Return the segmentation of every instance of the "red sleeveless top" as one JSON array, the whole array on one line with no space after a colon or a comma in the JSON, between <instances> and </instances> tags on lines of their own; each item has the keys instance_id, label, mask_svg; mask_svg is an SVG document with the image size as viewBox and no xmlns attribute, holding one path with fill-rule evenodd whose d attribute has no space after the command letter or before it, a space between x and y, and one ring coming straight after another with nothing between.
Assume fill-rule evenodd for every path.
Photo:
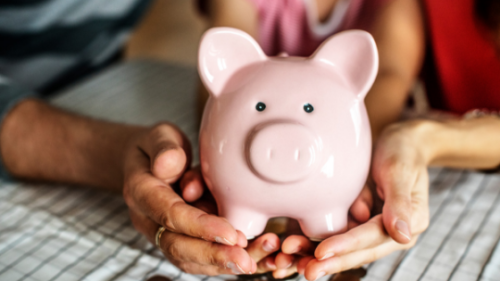
<instances>
[{"instance_id":1,"label":"red sleeveless top","mask_svg":"<svg viewBox=\"0 0 500 281\"><path fill-rule=\"evenodd\" d=\"M493 42L489 40L484 29L479 23L474 14L474 0L424 0L426 12L430 43L435 71L439 85L440 93L430 91L428 95L441 95L440 99L442 108L457 113L461 114L471 109L481 109L500 110L500 58L497 56ZM432 96L428 99L433 100Z\"/></svg>"}]
</instances>

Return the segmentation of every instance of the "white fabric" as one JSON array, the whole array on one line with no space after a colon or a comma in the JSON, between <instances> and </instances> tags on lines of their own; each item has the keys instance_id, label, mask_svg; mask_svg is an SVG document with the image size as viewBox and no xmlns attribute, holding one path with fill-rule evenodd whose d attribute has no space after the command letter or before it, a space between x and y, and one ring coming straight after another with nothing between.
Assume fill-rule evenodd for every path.
<instances>
[{"instance_id":1,"label":"white fabric","mask_svg":"<svg viewBox=\"0 0 500 281\"><path fill-rule=\"evenodd\" d=\"M339 0L326 22L321 23L319 19L319 12L317 7L316 0L303 0L306 11L308 23L310 29L312 33L318 38L323 38L330 35L335 33L340 27L343 23L345 17L349 8L351 0Z\"/></svg>"}]
</instances>

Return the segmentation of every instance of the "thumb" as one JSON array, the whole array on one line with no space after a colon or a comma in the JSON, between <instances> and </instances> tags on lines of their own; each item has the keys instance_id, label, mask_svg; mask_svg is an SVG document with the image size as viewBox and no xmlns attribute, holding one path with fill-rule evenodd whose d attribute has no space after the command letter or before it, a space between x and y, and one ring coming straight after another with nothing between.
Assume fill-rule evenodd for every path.
<instances>
[{"instance_id":1,"label":"thumb","mask_svg":"<svg viewBox=\"0 0 500 281\"><path fill-rule=\"evenodd\" d=\"M167 124L160 124L153 128L146 137L141 147L146 154L148 155L151 162L151 171L154 176L168 183L174 182L178 180L188 165L188 157L186 152L190 152L190 148L189 143L180 131L176 128Z\"/></svg>"},{"instance_id":2,"label":"thumb","mask_svg":"<svg viewBox=\"0 0 500 281\"><path fill-rule=\"evenodd\" d=\"M412 188L416 182L418 173L413 170L412 166L406 165L397 162L392 164L378 165L373 170L373 178L377 185L377 191L384 201L382 212L382 217L384 226L389 235L397 242L405 244L410 242L412 237L411 227L412 205Z\"/></svg>"},{"instance_id":3,"label":"thumb","mask_svg":"<svg viewBox=\"0 0 500 281\"><path fill-rule=\"evenodd\" d=\"M412 208L411 203L411 189L407 187L402 187L389 184L387 188L381 187L384 191L385 199L384 205L382 213L383 221L384 226L388 233L396 242L404 244L409 243L412 237L410 225Z\"/></svg>"}]
</instances>

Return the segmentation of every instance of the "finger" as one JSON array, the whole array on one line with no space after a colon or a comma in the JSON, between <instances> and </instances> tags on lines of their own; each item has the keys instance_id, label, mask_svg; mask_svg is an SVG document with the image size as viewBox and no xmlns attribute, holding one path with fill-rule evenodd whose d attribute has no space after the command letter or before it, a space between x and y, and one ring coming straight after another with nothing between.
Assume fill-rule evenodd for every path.
<instances>
[{"instance_id":1,"label":"finger","mask_svg":"<svg viewBox=\"0 0 500 281\"><path fill-rule=\"evenodd\" d=\"M272 233L266 233L250 243L247 248L247 252L254 261L258 263L266 257L279 250L280 244L280 239L276 234Z\"/></svg>"},{"instance_id":2,"label":"finger","mask_svg":"<svg viewBox=\"0 0 500 281\"><path fill-rule=\"evenodd\" d=\"M287 255L282 253L278 253L275 260L276 265L277 269L273 273L273 277L276 279L284 279L284 278L293 274L298 271L297 270L297 263L300 258L299 256Z\"/></svg>"},{"instance_id":3,"label":"finger","mask_svg":"<svg viewBox=\"0 0 500 281\"><path fill-rule=\"evenodd\" d=\"M307 266L310 261L316 259L312 256L307 256L305 257L301 257L297 264L297 272L300 274L304 274L306 266Z\"/></svg>"},{"instance_id":4,"label":"finger","mask_svg":"<svg viewBox=\"0 0 500 281\"><path fill-rule=\"evenodd\" d=\"M334 257L320 261L316 259L312 259L307 265L305 270L304 275L307 280L315 280L327 274L333 274L362 266L362 265L370 263L383 257L395 251L411 247L416 241L416 235L409 244L400 244L392 240L388 240L387 242L376 247L354 252L341 256Z\"/></svg>"},{"instance_id":5,"label":"finger","mask_svg":"<svg viewBox=\"0 0 500 281\"><path fill-rule=\"evenodd\" d=\"M187 236L166 231L162 234L160 242L161 250L169 260L180 267L180 264L191 264L189 270L185 268L185 272L211 275L224 274L243 274L255 271L256 266L247 253L241 247L231 247L193 238ZM156 232L159 226L154 222L141 214L131 210L130 215L132 222L137 230L148 238L151 243L155 244ZM203 269L216 273L208 273L208 271L199 271ZM215 272L212 266L218 268Z\"/></svg>"},{"instance_id":6,"label":"finger","mask_svg":"<svg viewBox=\"0 0 500 281\"><path fill-rule=\"evenodd\" d=\"M129 209L129 215L132 223L135 229L146 237L150 242L154 244L155 243L154 238L155 233L158 227L158 224L147 217L137 212L132 209ZM150 234L155 231L154 235Z\"/></svg>"},{"instance_id":7,"label":"finger","mask_svg":"<svg viewBox=\"0 0 500 281\"><path fill-rule=\"evenodd\" d=\"M349 230L356 227L360 225L362 223L357 222L352 216L352 215L349 214L348 217L348 221L347 230Z\"/></svg>"},{"instance_id":8,"label":"finger","mask_svg":"<svg viewBox=\"0 0 500 281\"><path fill-rule=\"evenodd\" d=\"M205 265L201 265L196 263L188 262L184 262L179 264L173 264L183 271L190 274L198 274L211 276L222 275L220 274L234 275L235 273L229 268L223 268L216 266Z\"/></svg>"},{"instance_id":9,"label":"finger","mask_svg":"<svg viewBox=\"0 0 500 281\"><path fill-rule=\"evenodd\" d=\"M238 236L237 240L237 244L236 245L242 248L246 248L248 245L248 241L244 233L239 230L236 230Z\"/></svg>"},{"instance_id":10,"label":"finger","mask_svg":"<svg viewBox=\"0 0 500 281\"><path fill-rule=\"evenodd\" d=\"M314 255L318 260L324 260L335 256L339 256L377 246L391 240L391 239L385 231L384 228L381 215L378 215L367 222L342 234L335 235L321 242L316 249Z\"/></svg>"},{"instance_id":11,"label":"finger","mask_svg":"<svg viewBox=\"0 0 500 281\"><path fill-rule=\"evenodd\" d=\"M373 201L371 192L367 186L365 185L360 194L356 199L352 205L350 209L350 213L357 222L362 223L363 223L369 220L371 211L373 205Z\"/></svg>"},{"instance_id":12,"label":"finger","mask_svg":"<svg viewBox=\"0 0 500 281\"><path fill-rule=\"evenodd\" d=\"M282 245L282 252L289 255L296 254L304 256L307 255L312 255L317 244L312 242L307 238L305 236L297 235L291 235L285 239Z\"/></svg>"},{"instance_id":13,"label":"finger","mask_svg":"<svg viewBox=\"0 0 500 281\"><path fill-rule=\"evenodd\" d=\"M429 193L428 195L429 190L428 186L429 182L428 174L426 168L419 174L414 192L412 192L412 216L411 220L412 232L414 235L419 234L425 231L429 224Z\"/></svg>"},{"instance_id":14,"label":"finger","mask_svg":"<svg viewBox=\"0 0 500 281\"><path fill-rule=\"evenodd\" d=\"M161 249L167 258L177 260L183 262L188 262L203 265L209 265L216 266L222 269L230 269L233 274L250 274L255 271L256 264L242 247L234 247L210 242L176 233L168 232L164 232L161 238L160 243Z\"/></svg>"},{"instance_id":15,"label":"finger","mask_svg":"<svg viewBox=\"0 0 500 281\"><path fill-rule=\"evenodd\" d=\"M238 244L238 234L235 229L231 226L227 220L204 212L187 204L167 185L157 179L146 174L134 188L128 188L127 192L124 196L129 206L134 206L143 214L172 232L181 233L186 235L233 246ZM130 201L135 202L130 205Z\"/></svg>"},{"instance_id":16,"label":"finger","mask_svg":"<svg viewBox=\"0 0 500 281\"><path fill-rule=\"evenodd\" d=\"M293 264L295 260L295 256L293 255L285 254L282 252L281 252L276 255L275 263L277 268L278 269L286 269L290 268Z\"/></svg>"},{"instance_id":17,"label":"finger","mask_svg":"<svg viewBox=\"0 0 500 281\"><path fill-rule=\"evenodd\" d=\"M195 168L186 172L183 176L180 183L180 187L182 192L182 198L188 202L194 202L202 197L205 188L203 183L203 179L201 174L199 168Z\"/></svg>"},{"instance_id":18,"label":"finger","mask_svg":"<svg viewBox=\"0 0 500 281\"><path fill-rule=\"evenodd\" d=\"M184 272L190 274L198 274L212 276L223 274L233 274L229 269L221 268L217 266L209 266L201 265L194 263L184 262L186 263L175 264L174 262L173 264Z\"/></svg>"},{"instance_id":19,"label":"finger","mask_svg":"<svg viewBox=\"0 0 500 281\"><path fill-rule=\"evenodd\" d=\"M286 277L290 277L291 280L293 280L291 275L295 274L297 272L296 270L296 266L294 266L288 269L280 269L273 271L273 274L272 274L275 279L289 279Z\"/></svg>"},{"instance_id":20,"label":"finger","mask_svg":"<svg viewBox=\"0 0 500 281\"><path fill-rule=\"evenodd\" d=\"M378 186L382 189L385 200L382 213L384 225L390 236L396 241L400 243L409 243L412 237L410 225L412 210L411 198L412 189L415 185L418 176L418 172L413 171L411 167L407 167L401 164L399 166L386 168L387 172L380 169L379 173L376 177Z\"/></svg>"},{"instance_id":21,"label":"finger","mask_svg":"<svg viewBox=\"0 0 500 281\"><path fill-rule=\"evenodd\" d=\"M175 182L182 174L188 164L188 155L185 153L190 153L190 148L189 143L180 131L174 126L165 124L161 124L154 127L149 134L139 145L142 150L149 156L151 171L154 176L168 183Z\"/></svg>"},{"instance_id":22,"label":"finger","mask_svg":"<svg viewBox=\"0 0 500 281\"><path fill-rule=\"evenodd\" d=\"M266 257L257 263L257 269L256 273L264 273L276 270L277 268L275 262L276 255L271 255Z\"/></svg>"},{"instance_id":23,"label":"finger","mask_svg":"<svg viewBox=\"0 0 500 281\"><path fill-rule=\"evenodd\" d=\"M210 214L218 215L217 203L211 193L207 191L202 194L201 198L197 199L196 201L192 203L192 205Z\"/></svg>"}]
</instances>

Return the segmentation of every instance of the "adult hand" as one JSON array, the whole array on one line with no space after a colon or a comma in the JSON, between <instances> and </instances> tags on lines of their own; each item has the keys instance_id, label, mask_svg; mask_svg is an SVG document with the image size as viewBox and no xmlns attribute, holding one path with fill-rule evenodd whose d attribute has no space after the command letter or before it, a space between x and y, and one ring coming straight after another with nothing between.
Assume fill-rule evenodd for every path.
<instances>
[{"instance_id":1,"label":"adult hand","mask_svg":"<svg viewBox=\"0 0 500 281\"><path fill-rule=\"evenodd\" d=\"M189 205L174 191L171 185L179 179L189 163L190 153L190 144L184 135L175 127L169 124L160 124L152 128L143 131L130 141L126 153L124 167L124 183L123 196L129 208L132 222L137 230L146 236L148 240L154 243L157 230L162 226L166 229L162 234L160 244L162 252L176 266L188 273L213 275L224 274L241 274L257 272L256 264L248 253L242 248L247 246L247 241L242 233L237 231L225 220Z\"/></svg>"},{"instance_id":2,"label":"adult hand","mask_svg":"<svg viewBox=\"0 0 500 281\"><path fill-rule=\"evenodd\" d=\"M217 214L217 206L214 199L204 183L199 166L186 172L182 177L180 185L183 198L194 206L211 214ZM248 255L254 260L257 265L257 269L251 273L263 273L276 270L275 257L276 257L275 252L279 250L281 242L278 236L273 233L266 233L252 241L251 240L246 248Z\"/></svg>"},{"instance_id":3,"label":"adult hand","mask_svg":"<svg viewBox=\"0 0 500 281\"><path fill-rule=\"evenodd\" d=\"M390 126L382 134L376 146L372 166L372 175L376 185L377 193L384 202L382 213L373 217L367 222L351 229L345 233L333 236L323 241L314 249L313 244L304 237L290 237L283 242L282 249L283 253L290 255L298 253L296 249L305 249L304 257L297 261L297 266L299 273L303 273L308 280L314 280L326 274L331 274L357 267L372 262L397 250L409 248L415 244L419 234L427 228L429 222L428 199L428 179L427 166L430 161L430 146L423 137L425 130L425 123L413 121ZM314 250L314 255L306 256Z\"/></svg>"}]
</instances>

